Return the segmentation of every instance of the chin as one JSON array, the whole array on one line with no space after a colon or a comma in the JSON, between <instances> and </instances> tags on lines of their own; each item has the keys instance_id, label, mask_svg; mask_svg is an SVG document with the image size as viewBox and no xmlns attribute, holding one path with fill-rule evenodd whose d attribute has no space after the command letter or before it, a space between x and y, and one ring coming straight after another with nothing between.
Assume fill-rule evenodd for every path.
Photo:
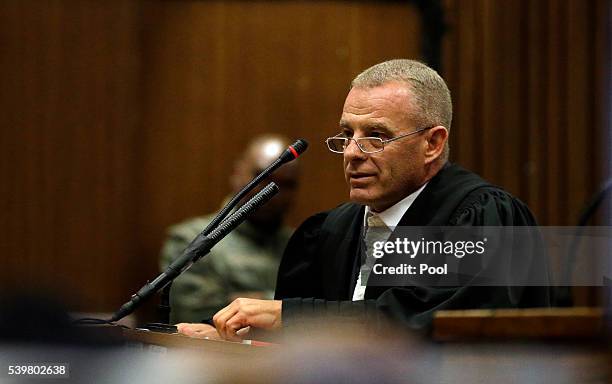
<instances>
[{"instance_id":1,"label":"chin","mask_svg":"<svg viewBox=\"0 0 612 384\"><path fill-rule=\"evenodd\" d=\"M363 190L359 189L352 189L349 196L350 200L355 203L366 205L371 205L372 202L375 201L375 198L372 198L371 194L370 194Z\"/></svg>"}]
</instances>

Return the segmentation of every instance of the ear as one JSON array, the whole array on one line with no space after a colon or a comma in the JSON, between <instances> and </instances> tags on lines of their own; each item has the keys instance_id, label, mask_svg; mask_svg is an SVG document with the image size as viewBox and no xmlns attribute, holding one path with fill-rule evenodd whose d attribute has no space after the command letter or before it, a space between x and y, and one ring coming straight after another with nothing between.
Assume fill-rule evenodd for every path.
<instances>
[{"instance_id":1,"label":"ear","mask_svg":"<svg viewBox=\"0 0 612 384\"><path fill-rule=\"evenodd\" d=\"M427 143L425 153L425 160L427 164L434 161L441 156L448 138L448 133L447 129L443 126L436 126L431 128L427 132Z\"/></svg>"}]
</instances>

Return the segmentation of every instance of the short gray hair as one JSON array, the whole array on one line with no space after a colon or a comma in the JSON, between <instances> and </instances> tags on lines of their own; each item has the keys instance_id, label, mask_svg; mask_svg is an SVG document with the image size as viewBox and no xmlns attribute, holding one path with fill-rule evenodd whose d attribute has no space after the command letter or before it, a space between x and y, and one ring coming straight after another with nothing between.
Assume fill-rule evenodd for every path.
<instances>
[{"instance_id":1,"label":"short gray hair","mask_svg":"<svg viewBox=\"0 0 612 384\"><path fill-rule=\"evenodd\" d=\"M404 59L394 59L377 64L360 73L351 83L351 88L371 88L381 86L386 83L395 81L404 82L408 84L416 102L415 106L417 113L409 117L417 124L419 128L430 127L439 125L443 126L450 132L452 117L452 102L450 92L444 80L436 71L419 61ZM444 160L448 158L448 140L443 155Z\"/></svg>"}]
</instances>

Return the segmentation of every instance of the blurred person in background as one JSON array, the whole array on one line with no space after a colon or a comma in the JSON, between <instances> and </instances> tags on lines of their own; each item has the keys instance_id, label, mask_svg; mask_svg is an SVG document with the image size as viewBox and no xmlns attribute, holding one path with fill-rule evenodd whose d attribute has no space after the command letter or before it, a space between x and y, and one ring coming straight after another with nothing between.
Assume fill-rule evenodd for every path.
<instances>
[{"instance_id":1,"label":"blurred person in background","mask_svg":"<svg viewBox=\"0 0 612 384\"><path fill-rule=\"evenodd\" d=\"M211 253L191 267L174 281L171 290L171 321L176 322L198 322L210 318L219 310L238 297L265 299L273 298L278 268L282 254L293 230L284 225L284 219L294 203L298 184L299 162L293 161L276 170L262 186L274 181L280 188L280 193L253 214L243 223L212 249ZM232 194L236 193L264 169L284 151L290 143L287 138L279 135L267 134L254 138L236 162L229 180L232 188ZM163 271L213 219L217 213L192 218L172 226L167 231L167 238L161 250L160 266ZM258 188L251 192L243 201L246 201L262 188Z\"/></svg>"}]
</instances>

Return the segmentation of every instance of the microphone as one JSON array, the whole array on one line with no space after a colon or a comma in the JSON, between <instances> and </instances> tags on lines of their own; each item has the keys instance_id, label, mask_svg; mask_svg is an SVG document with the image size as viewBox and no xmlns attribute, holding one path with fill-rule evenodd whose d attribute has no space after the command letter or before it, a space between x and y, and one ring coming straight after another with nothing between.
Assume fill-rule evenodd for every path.
<instances>
[{"instance_id":1,"label":"microphone","mask_svg":"<svg viewBox=\"0 0 612 384\"><path fill-rule=\"evenodd\" d=\"M279 157L279 159L282 159L282 164L293 160L297 158L306 150L308 146L308 142L303 139L298 139L283 152Z\"/></svg>"},{"instance_id":2,"label":"microphone","mask_svg":"<svg viewBox=\"0 0 612 384\"><path fill-rule=\"evenodd\" d=\"M269 201L272 197L278 193L279 188L275 183L271 182L229 217L220 225L208 234L204 231L197 236L188 246L177 259L172 262L165 271L152 281L144 285L128 302L121 306L119 310L115 312L109 321L112 322L118 321L131 313L145 300L172 281L191 266L195 262L210 252L211 249L222 239L246 219L247 216Z\"/></svg>"},{"instance_id":3,"label":"microphone","mask_svg":"<svg viewBox=\"0 0 612 384\"><path fill-rule=\"evenodd\" d=\"M222 221L244 196L257 186L260 182L282 165L298 158L308 147L308 142L303 139L298 139L291 145L274 161L258 175L253 179L228 202L228 203L207 226L202 233L206 235L222 222Z\"/></svg>"},{"instance_id":4,"label":"microphone","mask_svg":"<svg viewBox=\"0 0 612 384\"><path fill-rule=\"evenodd\" d=\"M272 196L278 192L278 185L271 183L224 221L226 217L242 198L252 190L265 178L282 165L299 157L308 148L308 142L303 139L298 139L291 145L273 162L233 197L229 202L198 236L194 239L177 259L161 274L157 278L140 289L137 293L133 295L131 300L123 305L112 317L109 321L113 322L119 320L133 312L141 302L168 284L195 262L208 253L213 246L245 219L247 215L269 200ZM232 226L224 235L216 231L217 226L227 229L226 221ZM237 224L233 218L240 220Z\"/></svg>"}]
</instances>

